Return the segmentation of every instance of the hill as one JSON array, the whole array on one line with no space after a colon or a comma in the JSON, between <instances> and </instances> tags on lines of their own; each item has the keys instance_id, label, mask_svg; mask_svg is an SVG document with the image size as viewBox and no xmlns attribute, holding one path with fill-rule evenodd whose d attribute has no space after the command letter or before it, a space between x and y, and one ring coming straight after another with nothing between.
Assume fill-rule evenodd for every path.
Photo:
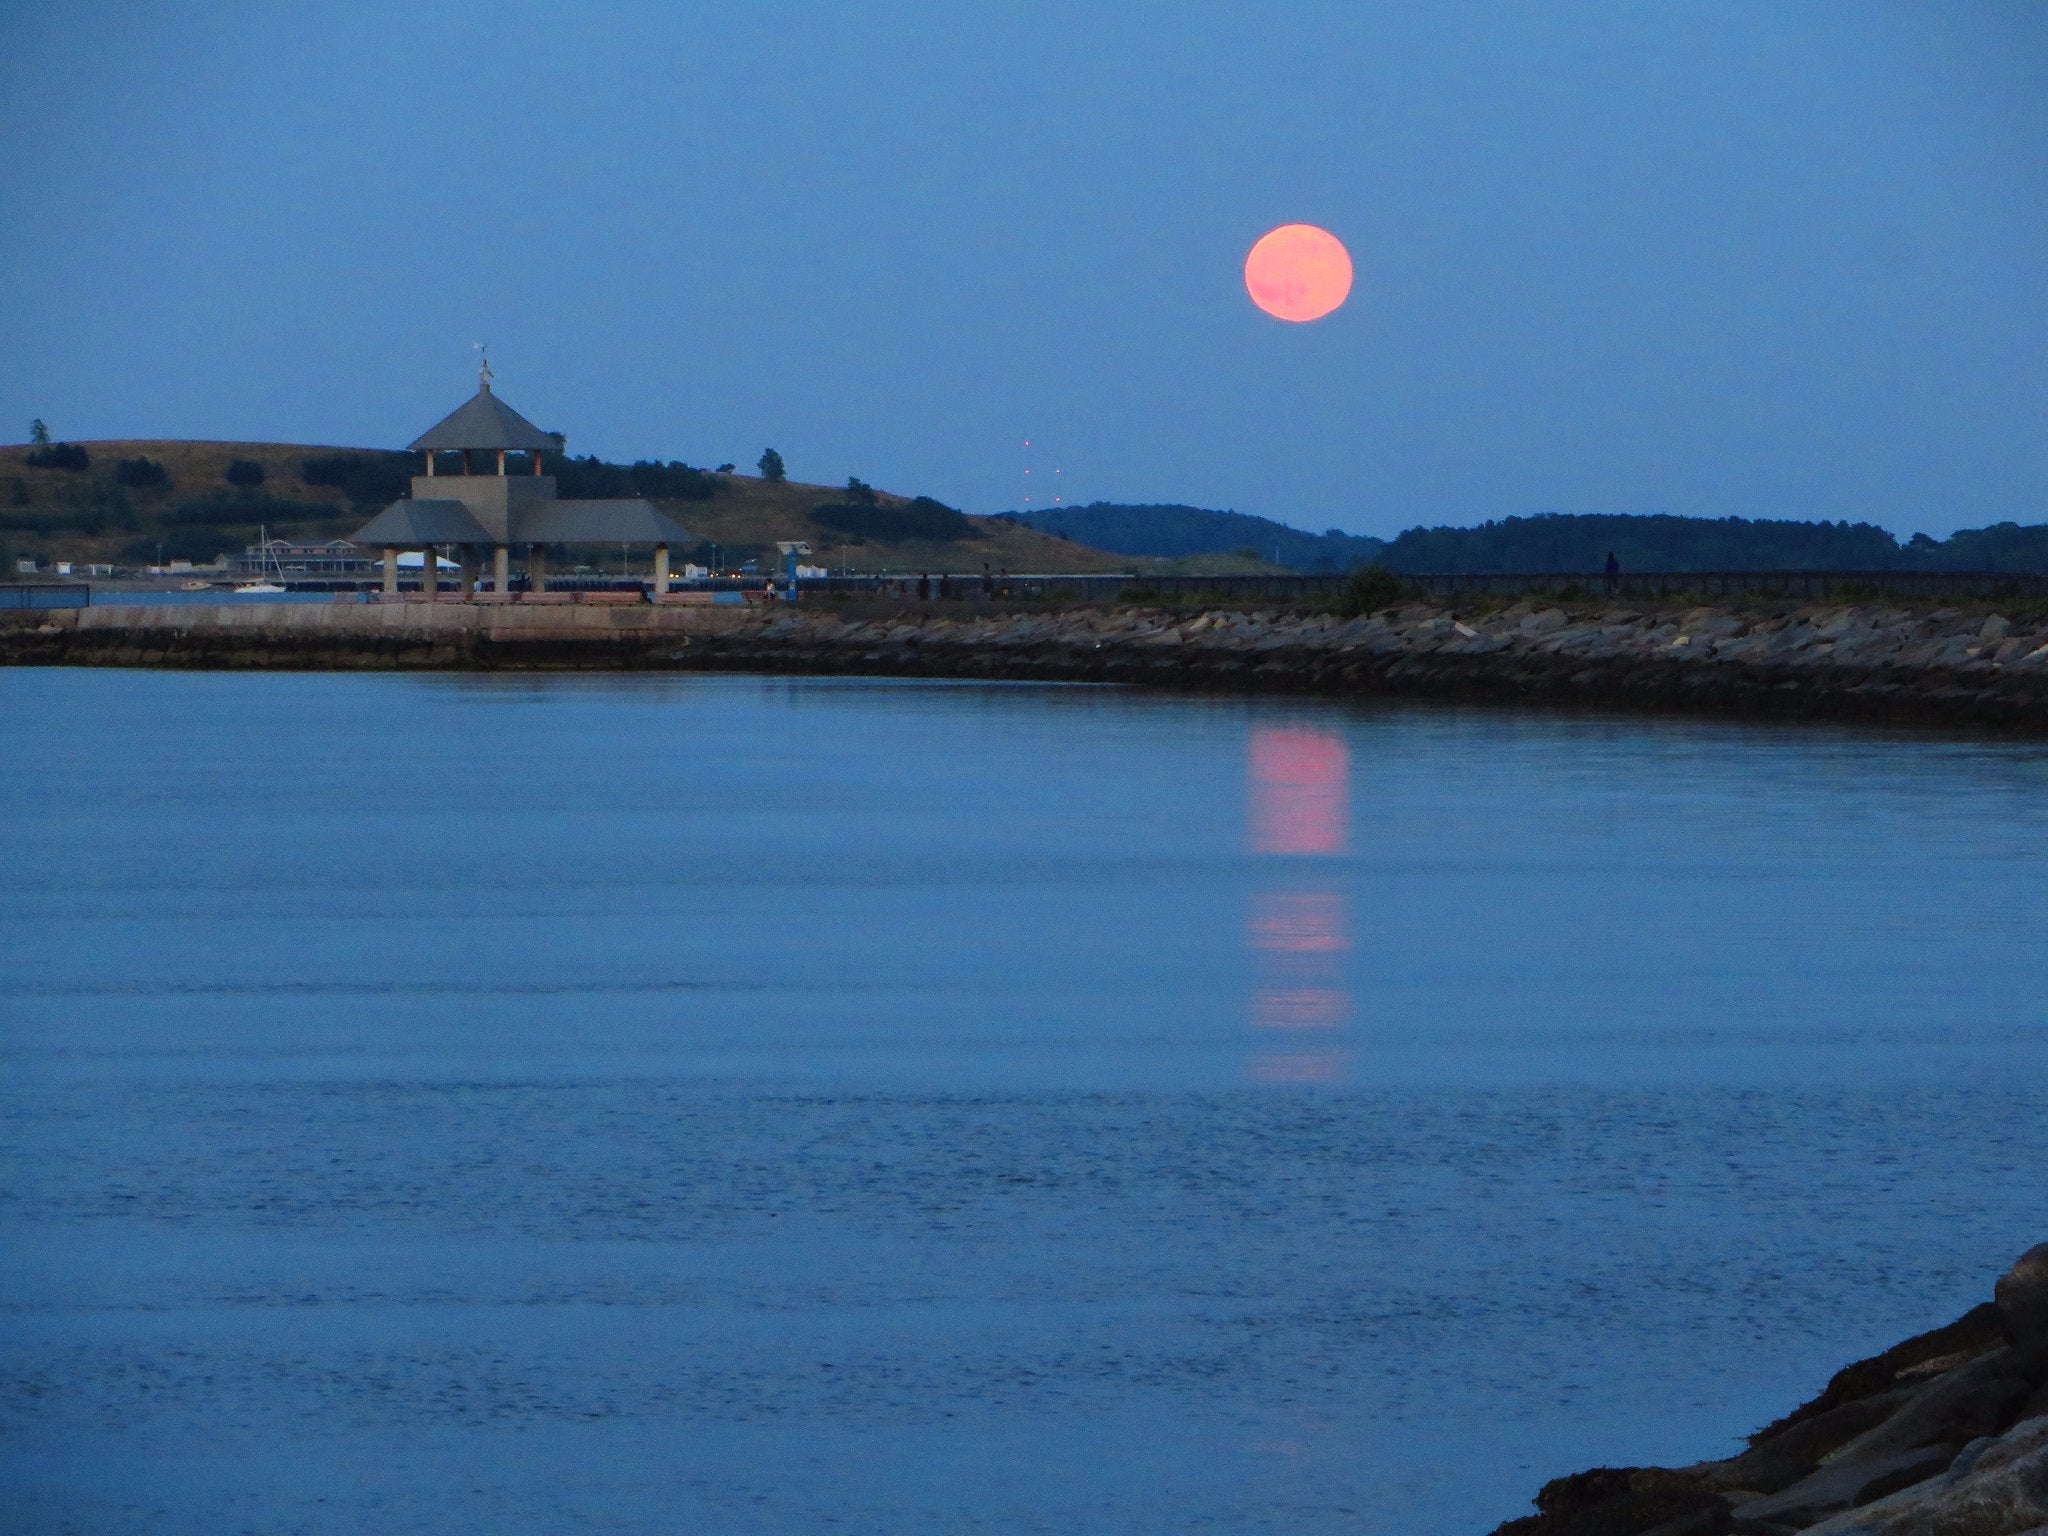
<instances>
[{"instance_id":1,"label":"hill","mask_svg":"<svg viewBox=\"0 0 2048 1536\"><path fill-rule=\"evenodd\" d=\"M1121 504L1098 502L1076 507L997 514L1000 518L1084 545L1131 556L1170 558L1228 556L1300 571L1343 571L1380 559L1386 546L1382 540L1330 530L1320 536L1256 515L1171 504Z\"/></svg>"},{"instance_id":2,"label":"hill","mask_svg":"<svg viewBox=\"0 0 2048 1536\"><path fill-rule=\"evenodd\" d=\"M1096 503L1070 509L999 515L1025 526L1133 557L1184 557L1206 551L1238 550L1301 571L1331 570L1378 562L1399 573L1598 572L1612 551L1625 569L1680 572L1715 570L1935 570L2048 571L2048 526L2005 523L1956 533L1944 541L1919 533L1903 543L1875 524L1781 519L1696 518L1659 514L1543 514L1494 520L1475 527L1409 528L1389 542L1332 531L1319 535L1247 514L1183 506Z\"/></svg>"},{"instance_id":3,"label":"hill","mask_svg":"<svg viewBox=\"0 0 2048 1536\"><path fill-rule=\"evenodd\" d=\"M18 555L137 566L168 558L205 562L256 541L259 530L301 541L346 537L378 508L406 493L419 456L385 450L274 443L122 440L59 445L56 450L0 445L0 556L9 574ZM677 462L622 465L550 456L545 465L568 496L646 496L674 516L700 540L674 558L735 565L750 559L772 560L777 540L808 540L816 563L865 571L976 571L986 564L998 570L1072 572L1130 570L1134 562L997 518L965 516L932 500L858 488L820 486L697 469ZM592 565L618 557L615 549L585 552Z\"/></svg>"}]
</instances>

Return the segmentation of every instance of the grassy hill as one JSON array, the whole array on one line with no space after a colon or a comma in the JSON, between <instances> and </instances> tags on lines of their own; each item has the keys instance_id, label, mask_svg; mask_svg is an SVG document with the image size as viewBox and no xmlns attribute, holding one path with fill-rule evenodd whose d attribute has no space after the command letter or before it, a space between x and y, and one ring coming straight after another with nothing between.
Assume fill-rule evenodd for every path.
<instances>
[{"instance_id":1,"label":"grassy hill","mask_svg":"<svg viewBox=\"0 0 2048 1536\"><path fill-rule=\"evenodd\" d=\"M0 445L0 556L9 575L18 556L140 566L164 557L206 561L255 541L260 529L296 540L344 538L403 490L420 463L417 454L321 445L234 442L125 440L83 442L85 468L35 467L30 445ZM714 544L723 563L773 557L777 540L807 540L816 563L868 572L979 571L984 564L1014 572L1078 572L1165 568L1166 561L1136 561L992 517L957 518L944 508L924 519L960 536L865 535L858 515L821 522L848 501L847 489L661 466L610 466L590 459L549 466L562 474L564 494L632 495L636 471L654 471L644 482L689 491L685 496L648 495L701 541L675 553L676 559L707 558ZM917 523L917 516L872 516L938 504L877 491L867 521Z\"/></svg>"}]
</instances>

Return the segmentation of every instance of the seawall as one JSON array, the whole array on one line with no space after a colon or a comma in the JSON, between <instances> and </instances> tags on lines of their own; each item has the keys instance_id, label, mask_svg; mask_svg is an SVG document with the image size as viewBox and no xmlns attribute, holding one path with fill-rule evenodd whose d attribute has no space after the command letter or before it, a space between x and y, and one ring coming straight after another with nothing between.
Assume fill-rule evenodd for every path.
<instances>
[{"instance_id":1,"label":"seawall","mask_svg":"<svg viewBox=\"0 0 2048 1536\"><path fill-rule=\"evenodd\" d=\"M1008 611L951 604L741 608L637 605L494 606L452 603L110 606L10 616L0 627L0 663L214 668L383 669L631 668L1110 682L1168 688L1477 700L1796 718L1845 718L2048 734L2048 614L1949 608L1922 613L1888 606L1714 607L1519 604L1490 612L1423 602L1346 621L1328 613L1219 608L1198 611L1100 607Z\"/></svg>"}]
</instances>

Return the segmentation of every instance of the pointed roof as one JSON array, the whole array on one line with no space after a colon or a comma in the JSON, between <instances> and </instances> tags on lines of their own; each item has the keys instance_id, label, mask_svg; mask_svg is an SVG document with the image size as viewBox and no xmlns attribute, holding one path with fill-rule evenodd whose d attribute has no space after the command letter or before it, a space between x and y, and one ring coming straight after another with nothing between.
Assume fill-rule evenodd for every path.
<instances>
[{"instance_id":1,"label":"pointed roof","mask_svg":"<svg viewBox=\"0 0 2048 1536\"><path fill-rule=\"evenodd\" d=\"M493 395L486 378L475 396L407 446L413 450L552 450L557 441Z\"/></svg>"}]
</instances>

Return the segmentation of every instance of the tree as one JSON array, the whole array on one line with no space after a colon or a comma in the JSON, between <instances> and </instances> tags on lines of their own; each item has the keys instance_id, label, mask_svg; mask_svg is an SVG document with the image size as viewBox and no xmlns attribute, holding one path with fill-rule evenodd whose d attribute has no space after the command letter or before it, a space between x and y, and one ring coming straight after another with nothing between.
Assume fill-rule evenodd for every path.
<instances>
[{"instance_id":1,"label":"tree","mask_svg":"<svg viewBox=\"0 0 2048 1536\"><path fill-rule=\"evenodd\" d=\"M223 476L228 484L239 488L252 489L263 484L266 477L264 468L260 463L239 459L228 463Z\"/></svg>"},{"instance_id":2,"label":"tree","mask_svg":"<svg viewBox=\"0 0 2048 1536\"><path fill-rule=\"evenodd\" d=\"M877 505L877 494L871 486L854 476L849 476L846 487L846 503L854 506L871 507Z\"/></svg>"},{"instance_id":3,"label":"tree","mask_svg":"<svg viewBox=\"0 0 2048 1536\"><path fill-rule=\"evenodd\" d=\"M771 447L764 450L758 462L758 467L763 479L771 483L782 483L786 481L786 467L783 459L779 452Z\"/></svg>"},{"instance_id":4,"label":"tree","mask_svg":"<svg viewBox=\"0 0 2048 1536\"><path fill-rule=\"evenodd\" d=\"M162 464L145 456L119 460L115 468L115 480L124 487L147 490L167 490L171 483L167 472Z\"/></svg>"},{"instance_id":5,"label":"tree","mask_svg":"<svg viewBox=\"0 0 2048 1536\"><path fill-rule=\"evenodd\" d=\"M36 446L48 446L51 440L47 426L41 418L36 418L31 424L31 443Z\"/></svg>"},{"instance_id":6,"label":"tree","mask_svg":"<svg viewBox=\"0 0 2048 1536\"><path fill-rule=\"evenodd\" d=\"M27 467L61 469L81 473L90 467L90 453L82 446L61 442L32 450L24 457Z\"/></svg>"}]
</instances>

